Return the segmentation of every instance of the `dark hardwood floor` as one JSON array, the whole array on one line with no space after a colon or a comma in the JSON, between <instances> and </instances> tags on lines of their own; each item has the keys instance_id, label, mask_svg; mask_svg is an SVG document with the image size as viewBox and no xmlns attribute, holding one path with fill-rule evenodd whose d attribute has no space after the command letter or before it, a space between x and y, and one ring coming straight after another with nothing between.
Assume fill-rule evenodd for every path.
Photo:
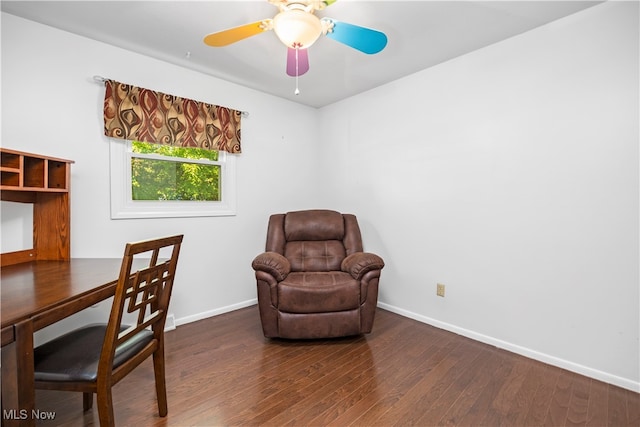
<instances>
[{"instance_id":1,"label":"dark hardwood floor","mask_svg":"<svg viewBox=\"0 0 640 427\"><path fill-rule=\"evenodd\" d=\"M158 418L151 361L147 362L113 388L117 426L348 426L429 426L444 425L467 426L640 426L640 394L546 365L379 309L373 332L363 337L305 342L267 340L262 335L256 306L185 325L167 333L166 354L169 413L166 418ZM37 410L55 412L55 421L39 421L38 425L98 425L97 409L83 414L81 393L37 391L36 403Z\"/></svg>"}]
</instances>

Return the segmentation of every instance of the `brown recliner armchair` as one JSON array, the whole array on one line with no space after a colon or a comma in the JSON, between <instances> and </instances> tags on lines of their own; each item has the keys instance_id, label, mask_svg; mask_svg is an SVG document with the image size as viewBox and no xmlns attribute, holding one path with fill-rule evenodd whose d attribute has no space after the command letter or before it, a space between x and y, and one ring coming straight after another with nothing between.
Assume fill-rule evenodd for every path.
<instances>
[{"instance_id":1,"label":"brown recliner armchair","mask_svg":"<svg viewBox=\"0 0 640 427\"><path fill-rule=\"evenodd\" d=\"M306 210L272 215L269 220L265 252L256 257L252 264L257 280L258 304L264 335L271 338L310 339L357 335L371 332L376 309L379 279L384 262L378 255L363 252L360 229L355 216L328 210Z\"/></svg>"}]
</instances>

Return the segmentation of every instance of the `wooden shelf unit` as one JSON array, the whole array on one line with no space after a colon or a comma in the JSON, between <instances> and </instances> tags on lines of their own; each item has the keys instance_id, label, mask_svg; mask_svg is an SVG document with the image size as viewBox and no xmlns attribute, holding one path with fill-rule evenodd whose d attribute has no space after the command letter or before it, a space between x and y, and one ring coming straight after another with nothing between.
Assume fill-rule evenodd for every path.
<instances>
[{"instance_id":1,"label":"wooden shelf unit","mask_svg":"<svg viewBox=\"0 0 640 427\"><path fill-rule=\"evenodd\" d=\"M70 260L70 166L74 161L36 154L28 153L4 148L0 148L0 200L33 204L33 248L25 250L0 254L2 266L37 260Z\"/></svg>"}]
</instances>

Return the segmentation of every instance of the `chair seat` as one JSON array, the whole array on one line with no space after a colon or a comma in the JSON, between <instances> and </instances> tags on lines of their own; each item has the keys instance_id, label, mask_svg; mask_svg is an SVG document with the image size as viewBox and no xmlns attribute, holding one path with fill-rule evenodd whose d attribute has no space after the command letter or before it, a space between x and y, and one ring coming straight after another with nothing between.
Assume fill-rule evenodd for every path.
<instances>
[{"instance_id":1,"label":"chair seat","mask_svg":"<svg viewBox=\"0 0 640 427\"><path fill-rule=\"evenodd\" d=\"M106 331L107 324L96 324L80 328L52 340L36 348L34 352L35 368L35 381L70 382L91 382L96 381L99 361ZM119 366L153 340L153 332L145 329L134 336L116 349L114 360L114 368ZM129 327L123 325L119 331L125 330Z\"/></svg>"},{"instance_id":2,"label":"chair seat","mask_svg":"<svg viewBox=\"0 0 640 427\"><path fill-rule=\"evenodd\" d=\"M286 279L278 284L278 310L290 313L312 313L333 312L357 309L360 305L360 283L347 273L339 271L332 271L328 272L291 272Z\"/></svg>"}]
</instances>

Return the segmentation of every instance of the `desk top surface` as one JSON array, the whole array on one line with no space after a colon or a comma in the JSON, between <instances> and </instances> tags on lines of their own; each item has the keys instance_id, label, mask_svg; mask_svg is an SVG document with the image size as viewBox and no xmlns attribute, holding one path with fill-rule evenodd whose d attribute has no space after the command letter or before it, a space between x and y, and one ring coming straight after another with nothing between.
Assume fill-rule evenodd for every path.
<instances>
[{"instance_id":1,"label":"desk top surface","mask_svg":"<svg viewBox=\"0 0 640 427\"><path fill-rule=\"evenodd\" d=\"M68 261L35 261L2 267L0 271L0 305L1 327L3 328L42 312L53 309L68 302L80 299L87 295L104 288L115 287L118 277L122 259L108 259L76 258Z\"/></svg>"}]
</instances>

